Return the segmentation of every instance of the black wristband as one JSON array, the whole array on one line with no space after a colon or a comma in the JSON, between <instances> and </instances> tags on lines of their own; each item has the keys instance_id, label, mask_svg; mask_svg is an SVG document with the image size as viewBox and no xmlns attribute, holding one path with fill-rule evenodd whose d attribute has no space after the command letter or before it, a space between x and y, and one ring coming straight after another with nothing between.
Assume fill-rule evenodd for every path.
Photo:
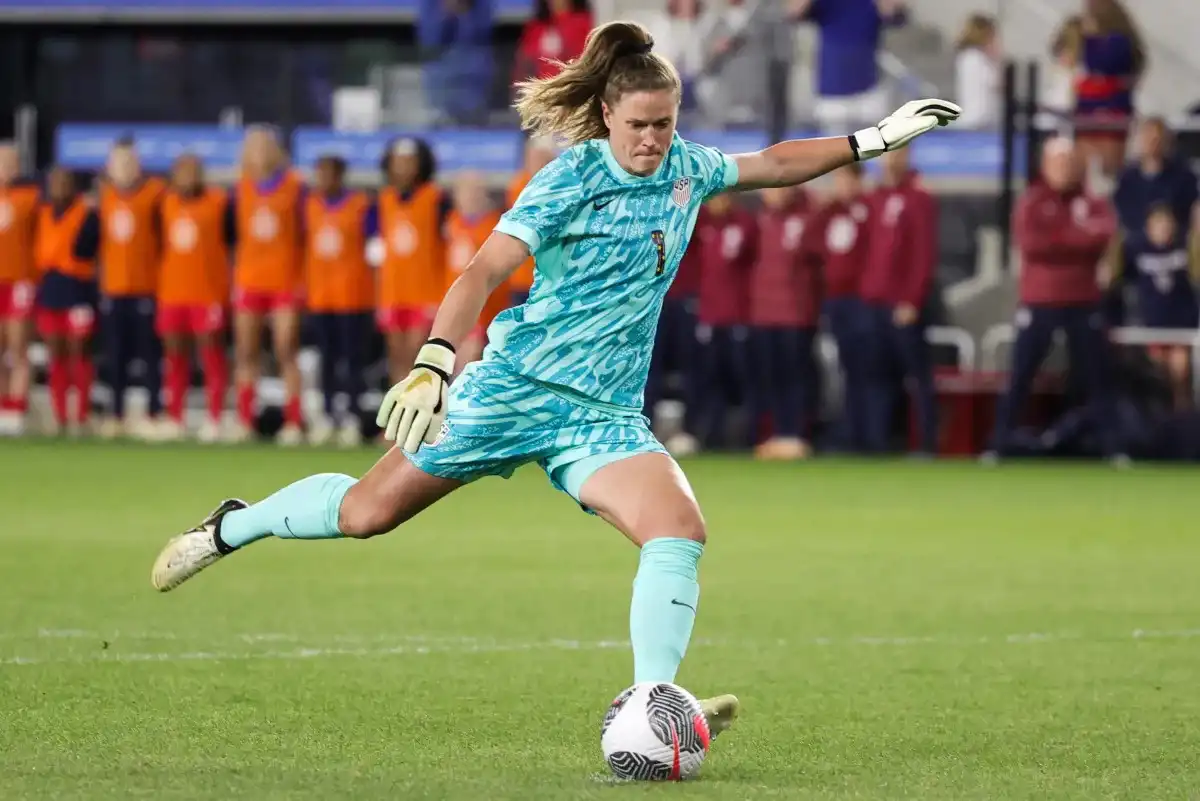
<instances>
[{"instance_id":1,"label":"black wristband","mask_svg":"<svg viewBox=\"0 0 1200 801\"><path fill-rule=\"evenodd\" d=\"M856 138L853 134L847 136L853 153L853 159L856 163L861 160L859 148Z\"/></svg>"},{"instance_id":2,"label":"black wristband","mask_svg":"<svg viewBox=\"0 0 1200 801\"><path fill-rule=\"evenodd\" d=\"M455 347L449 342L440 338L430 338L424 344L441 346L447 349L452 353L455 353Z\"/></svg>"}]
</instances>

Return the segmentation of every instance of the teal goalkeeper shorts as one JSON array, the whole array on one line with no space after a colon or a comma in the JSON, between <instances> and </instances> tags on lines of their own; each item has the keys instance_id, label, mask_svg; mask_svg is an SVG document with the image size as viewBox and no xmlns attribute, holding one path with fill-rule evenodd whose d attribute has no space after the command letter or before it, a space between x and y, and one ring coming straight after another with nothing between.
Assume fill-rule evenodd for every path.
<instances>
[{"instance_id":1,"label":"teal goalkeeper shorts","mask_svg":"<svg viewBox=\"0 0 1200 801\"><path fill-rule=\"evenodd\" d=\"M645 417L638 412L595 408L514 372L505 362L488 358L468 365L449 388L448 414L434 444L424 444L415 452L405 452L413 464L430 475L468 482L487 476L510 477L519 466L535 461L545 471L553 485L580 502L580 491L587 479L603 466L640 453L666 452L654 436Z\"/></svg>"}]
</instances>

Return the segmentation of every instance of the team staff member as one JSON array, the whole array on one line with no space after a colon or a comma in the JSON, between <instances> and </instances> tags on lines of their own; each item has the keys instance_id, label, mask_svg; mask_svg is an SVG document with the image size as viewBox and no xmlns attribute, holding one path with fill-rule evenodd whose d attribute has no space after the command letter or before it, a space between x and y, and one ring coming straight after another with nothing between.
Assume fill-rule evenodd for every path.
<instances>
[{"instance_id":1,"label":"team staff member","mask_svg":"<svg viewBox=\"0 0 1200 801\"><path fill-rule=\"evenodd\" d=\"M205 185L202 163L194 154L179 157L172 167L171 184L161 203L163 253L158 289L157 330L166 351L167 424L164 428L164 439L178 439L184 436L184 409L191 371L190 352L194 343L203 369L208 414L197 435L201 442L217 442L223 435L221 424L228 383L228 365L223 335L227 325L227 310L231 283L229 248L234 236L234 222L228 214L229 196L225 191Z\"/></svg>"},{"instance_id":2,"label":"team staff member","mask_svg":"<svg viewBox=\"0 0 1200 801\"><path fill-rule=\"evenodd\" d=\"M248 439L252 434L255 417L256 386L261 366L260 345L264 326L269 326L273 348L285 387L284 424L277 439L283 444L294 445L304 441L300 400L301 380L297 359L302 301L302 214L304 187L301 177L287 166L285 154L273 129L257 128L248 131L244 144L241 179L235 188L230 212L235 219L234 273L234 310L235 371L238 425L236 439Z\"/></svg>"},{"instance_id":3,"label":"team staff member","mask_svg":"<svg viewBox=\"0 0 1200 801\"><path fill-rule=\"evenodd\" d=\"M104 179L99 190L99 214L101 233L99 257L99 278L101 321L112 398L110 410L100 427L100 436L111 439L122 433L146 439L153 438L158 432L157 421L162 411L161 384L161 347L155 333L155 299L161 255L161 231L159 205L165 185L159 178L144 178L137 153L131 140L117 141L110 151ZM125 421L125 395L131 362L140 356L146 366L145 386L149 395L150 420L131 428Z\"/></svg>"},{"instance_id":4,"label":"team staff member","mask_svg":"<svg viewBox=\"0 0 1200 801\"><path fill-rule=\"evenodd\" d=\"M525 146L522 168L512 178L506 190L506 208L514 207L519 196L534 175L557 156L557 151L552 141L543 137L534 136L528 139ZM534 259L531 254L509 279L511 302L514 306L523 304L528 297L534 278Z\"/></svg>"},{"instance_id":5,"label":"team staff member","mask_svg":"<svg viewBox=\"0 0 1200 801\"><path fill-rule=\"evenodd\" d=\"M94 372L88 343L95 327L96 299L96 260L100 237L99 219L93 208L78 190L73 174L64 167L54 167L48 176L47 201L40 207L35 244L35 260L40 278L37 296L37 327L50 352L49 385L56 432L65 430L74 435L82 434L87 425L90 408L90 394ZM75 413L69 416L68 401L72 387L76 393Z\"/></svg>"},{"instance_id":6,"label":"team staff member","mask_svg":"<svg viewBox=\"0 0 1200 801\"><path fill-rule=\"evenodd\" d=\"M931 291L937 256L937 201L921 186L917 174L909 168L908 149L890 151L882 157L882 184L868 196L871 207L868 253L860 288L865 304L866 341L868 357L868 443L871 450L882 453L886 449L897 387L895 375L912 382L920 434L920 449L929 456L937 452L936 405L930 350L926 340L922 309Z\"/></svg>"},{"instance_id":7,"label":"team staff member","mask_svg":"<svg viewBox=\"0 0 1200 801\"><path fill-rule=\"evenodd\" d=\"M346 162L338 156L324 156L318 160L315 169L315 187L306 200L304 224L307 238L305 249L306 298L321 358L321 377L324 400L324 416L314 421L309 430L310 443L327 444L336 432L340 444L349 448L362 442L358 402L364 391L364 346L368 336L374 296L374 276L366 258L366 243L378 234L377 211L365 193L347 190L345 184ZM338 410L336 401L339 394L347 396L345 411Z\"/></svg>"},{"instance_id":8,"label":"team staff member","mask_svg":"<svg viewBox=\"0 0 1200 801\"><path fill-rule=\"evenodd\" d=\"M818 211L810 225L811 236L805 236L805 246L812 248L814 257L820 261L824 296L822 312L837 347L843 386L843 406L838 445L852 453L866 450L869 415L867 407L869 374L865 338L865 307L860 296L860 284L869 244L870 208L863 190L862 169L858 162L841 168L834 173L832 199Z\"/></svg>"},{"instance_id":9,"label":"team staff member","mask_svg":"<svg viewBox=\"0 0 1200 801\"><path fill-rule=\"evenodd\" d=\"M758 242L750 279L749 306L756 358L753 369L758 385L756 393L763 409L771 415L772 435L755 450L759 458L789 460L806 458L811 453L806 433L817 412L819 370L814 356L821 295L819 264L803 245L813 208L805 191L790 186L762 190L763 204L757 216Z\"/></svg>"},{"instance_id":10,"label":"team staff member","mask_svg":"<svg viewBox=\"0 0 1200 801\"><path fill-rule=\"evenodd\" d=\"M1014 215L1014 233L1022 264L1010 385L997 406L993 449L1002 456L1037 372L1050 349L1056 330L1065 331L1071 368L1082 377L1091 413L1099 427L1106 455L1118 457L1117 420L1104 383L1104 366L1107 356L1097 269L1118 224L1109 201L1087 195L1082 188L1083 163L1079 153L1070 140L1059 138L1045 143L1041 165L1043 182L1029 187L1020 199Z\"/></svg>"},{"instance_id":11,"label":"team staff member","mask_svg":"<svg viewBox=\"0 0 1200 801\"><path fill-rule=\"evenodd\" d=\"M40 198L37 186L20 182L20 168L18 151L12 143L0 143L0 435L22 433L27 409L31 373L28 352L36 287L36 269L34 263L34 238Z\"/></svg>"},{"instance_id":12,"label":"team staff member","mask_svg":"<svg viewBox=\"0 0 1200 801\"><path fill-rule=\"evenodd\" d=\"M386 186L379 194L379 225L384 254L379 271L377 303L377 325L384 335L391 380L398 381L406 375L431 326L434 313L446 287L443 227L450 208L450 198L435 184L436 162L430 146L421 139L403 138L390 143L382 164Z\"/></svg>"},{"instance_id":13,"label":"team staff member","mask_svg":"<svg viewBox=\"0 0 1200 801\"><path fill-rule=\"evenodd\" d=\"M452 197L454 206L447 220L447 285L447 289L462 273L486 240L500 219L500 213L493 208L482 176L474 172L463 172L456 180ZM488 298L476 327L458 349L461 361L456 364L457 371L481 357L486 343L486 329L496 315L510 306L511 293L507 284L501 284Z\"/></svg>"}]
</instances>

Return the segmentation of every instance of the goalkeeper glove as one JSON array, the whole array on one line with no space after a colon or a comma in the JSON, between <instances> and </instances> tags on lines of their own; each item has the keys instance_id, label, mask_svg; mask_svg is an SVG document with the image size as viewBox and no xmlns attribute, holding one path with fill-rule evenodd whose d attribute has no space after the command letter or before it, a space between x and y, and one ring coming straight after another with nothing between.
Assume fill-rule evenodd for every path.
<instances>
[{"instance_id":1,"label":"goalkeeper glove","mask_svg":"<svg viewBox=\"0 0 1200 801\"><path fill-rule=\"evenodd\" d=\"M958 118L962 109L953 102L936 99L923 99L909 102L883 120L875 127L859 130L849 137L856 161L874 158L885 152L901 148L920 135L936 127L944 127Z\"/></svg>"},{"instance_id":2,"label":"goalkeeper glove","mask_svg":"<svg viewBox=\"0 0 1200 801\"><path fill-rule=\"evenodd\" d=\"M430 338L418 352L413 368L407 377L389 390L383 399L376 418L376 424L385 430L385 439L395 442L409 452L416 452L423 442L431 444L435 441L446 415L447 387L454 367L455 357L454 347L444 340Z\"/></svg>"}]
</instances>

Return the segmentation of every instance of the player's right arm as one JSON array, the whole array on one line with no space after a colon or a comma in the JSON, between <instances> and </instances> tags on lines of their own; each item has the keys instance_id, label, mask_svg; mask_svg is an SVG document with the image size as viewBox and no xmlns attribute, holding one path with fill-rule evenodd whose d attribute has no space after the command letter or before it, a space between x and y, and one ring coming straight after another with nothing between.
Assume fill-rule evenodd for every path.
<instances>
[{"instance_id":1,"label":"player's right arm","mask_svg":"<svg viewBox=\"0 0 1200 801\"><path fill-rule=\"evenodd\" d=\"M577 211L581 202L580 178L572 154L568 152L537 174L522 192L513 208L505 213L490 236L448 291L437 311L430 337L418 353L414 366L409 375L386 394L377 416L377 424L384 429L385 438L395 441L411 453L436 437L446 412L446 391L455 363L455 347L467 337L476 324L491 293L508 279L526 259L546 242L558 236Z\"/></svg>"}]
</instances>

